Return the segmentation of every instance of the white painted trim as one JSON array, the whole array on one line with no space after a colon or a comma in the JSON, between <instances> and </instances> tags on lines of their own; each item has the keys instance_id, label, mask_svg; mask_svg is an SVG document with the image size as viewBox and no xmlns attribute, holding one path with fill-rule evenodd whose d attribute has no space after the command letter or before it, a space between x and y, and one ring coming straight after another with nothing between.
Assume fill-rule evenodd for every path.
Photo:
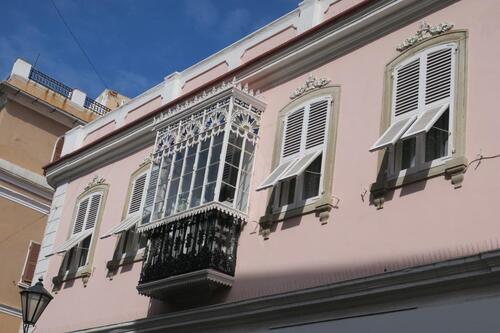
<instances>
[{"instance_id":1,"label":"white painted trim","mask_svg":"<svg viewBox=\"0 0 500 333\"><path fill-rule=\"evenodd\" d=\"M35 173L11 162L0 158L0 180L4 181L48 200L52 200L54 190L48 185L44 176Z\"/></svg>"},{"instance_id":2,"label":"white painted trim","mask_svg":"<svg viewBox=\"0 0 500 333\"><path fill-rule=\"evenodd\" d=\"M2 197L29 208L46 215L48 215L50 210L50 206L44 203L35 200L21 193L12 190L6 187L0 185L0 197Z\"/></svg>"},{"instance_id":3,"label":"white painted trim","mask_svg":"<svg viewBox=\"0 0 500 333\"><path fill-rule=\"evenodd\" d=\"M8 305L0 303L0 313L2 313L22 319L22 311L19 309L17 309Z\"/></svg>"}]
</instances>

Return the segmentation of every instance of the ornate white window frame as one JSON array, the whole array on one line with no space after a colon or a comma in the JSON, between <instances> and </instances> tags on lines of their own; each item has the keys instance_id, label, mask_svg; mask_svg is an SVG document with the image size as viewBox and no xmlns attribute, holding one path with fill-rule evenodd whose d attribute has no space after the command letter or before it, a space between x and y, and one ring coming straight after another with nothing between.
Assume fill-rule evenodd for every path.
<instances>
[{"instance_id":1,"label":"ornate white window frame","mask_svg":"<svg viewBox=\"0 0 500 333\"><path fill-rule=\"evenodd\" d=\"M225 83L188 101L166 111L154 120L154 130L158 131L153 153L148 190L140 231L151 229L163 224L178 220L197 212L215 208L246 220L246 204L237 205L239 196L247 195L244 201L248 201L249 184L254 153L257 140L261 115L265 108L265 103L261 101L253 91L234 82ZM200 198L204 198L212 152L216 138L221 142L220 153L217 150L218 166L213 199L191 206L195 174L202 142L210 144L204 172L203 191ZM236 181L234 188L234 197L232 202L219 202L219 196L223 183L224 171L228 149L235 140L243 142L239 148L241 152ZM166 206L172 178L179 179L175 186L181 189L182 179L187 173L191 173L189 197L186 205L178 205L181 199L177 198L172 211ZM184 170L189 149L196 149L193 172ZM173 176L176 158L183 159L181 174ZM243 160L247 154L247 147L251 158L249 163L250 167L243 172ZM247 175L245 189L243 189L243 174ZM174 195L179 195L180 191Z\"/></svg>"}]
</instances>

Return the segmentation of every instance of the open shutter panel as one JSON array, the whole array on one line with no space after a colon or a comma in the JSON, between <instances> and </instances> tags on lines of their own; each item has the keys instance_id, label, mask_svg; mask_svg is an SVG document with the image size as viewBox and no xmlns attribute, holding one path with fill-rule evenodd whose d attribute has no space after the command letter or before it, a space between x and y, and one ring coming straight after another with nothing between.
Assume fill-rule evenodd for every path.
<instances>
[{"instance_id":1,"label":"open shutter panel","mask_svg":"<svg viewBox=\"0 0 500 333\"><path fill-rule=\"evenodd\" d=\"M89 202L89 198L86 199L80 202L77 213L74 227L73 234L76 234L82 231L85 220L86 215Z\"/></svg>"},{"instance_id":2,"label":"open shutter panel","mask_svg":"<svg viewBox=\"0 0 500 333\"><path fill-rule=\"evenodd\" d=\"M371 152L382 149L389 146L394 145L415 121L417 118L416 114L411 117L393 122L393 123L381 136L369 150Z\"/></svg>"},{"instance_id":3,"label":"open shutter panel","mask_svg":"<svg viewBox=\"0 0 500 333\"><path fill-rule=\"evenodd\" d=\"M34 274L36 265L40 250L40 244L31 241L28 251L28 252L26 260L25 265L22 272L21 281L25 283L31 284Z\"/></svg>"},{"instance_id":4,"label":"open shutter panel","mask_svg":"<svg viewBox=\"0 0 500 333\"><path fill-rule=\"evenodd\" d=\"M159 174L160 170L159 165L153 164L150 174L148 184L144 205L143 214L141 224L145 224L150 222L151 211L151 207L153 206Z\"/></svg>"},{"instance_id":5,"label":"open shutter panel","mask_svg":"<svg viewBox=\"0 0 500 333\"><path fill-rule=\"evenodd\" d=\"M394 114L396 117L405 113L417 110L419 99L419 88L420 66L420 58L419 58L400 68L396 72L395 89Z\"/></svg>"},{"instance_id":6,"label":"open shutter panel","mask_svg":"<svg viewBox=\"0 0 500 333\"><path fill-rule=\"evenodd\" d=\"M308 121L306 141L306 149L307 149L321 145L325 142L325 135L327 123L327 117L328 113L329 101L327 100L323 100L318 102L313 103L310 105Z\"/></svg>"},{"instance_id":7,"label":"open shutter panel","mask_svg":"<svg viewBox=\"0 0 500 333\"><path fill-rule=\"evenodd\" d=\"M99 208L102 196L101 194L96 194L91 197L91 201L88 215L87 220L85 227L85 230L88 230L94 228L97 218L99 210Z\"/></svg>"},{"instance_id":8,"label":"open shutter panel","mask_svg":"<svg viewBox=\"0 0 500 333\"><path fill-rule=\"evenodd\" d=\"M155 167L151 172L150 178L149 181L148 188L145 201L145 207L147 207L153 205L154 198L155 196L157 183L159 175L159 171L160 169L159 167Z\"/></svg>"},{"instance_id":9,"label":"open shutter panel","mask_svg":"<svg viewBox=\"0 0 500 333\"><path fill-rule=\"evenodd\" d=\"M426 75L425 102L426 105L451 96L452 65L453 47L450 46L428 54L427 58Z\"/></svg>"},{"instance_id":10,"label":"open shutter panel","mask_svg":"<svg viewBox=\"0 0 500 333\"><path fill-rule=\"evenodd\" d=\"M140 210L146 181L146 174L144 174L136 179L133 186L132 193L129 205L128 214L132 214L139 211Z\"/></svg>"},{"instance_id":11,"label":"open shutter panel","mask_svg":"<svg viewBox=\"0 0 500 333\"><path fill-rule=\"evenodd\" d=\"M282 156L285 157L293 155L300 152L301 148L301 144L303 128L304 116L305 109L301 108L287 117L286 122L284 138Z\"/></svg>"},{"instance_id":12,"label":"open shutter panel","mask_svg":"<svg viewBox=\"0 0 500 333\"><path fill-rule=\"evenodd\" d=\"M294 163L288 168L286 172L281 175L278 180L279 181L284 180L288 178L295 177L303 173L309 166L322 152L322 150L317 150L306 154L298 159L296 163Z\"/></svg>"},{"instance_id":13,"label":"open shutter panel","mask_svg":"<svg viewBox=\"0 0 500 333\"><path fill-rule=\"evenodd\" d=\"M447 111L449 107L449 103L435 107L434 107L420 115L416 121L410 127L401 138L404 139L415 136L421 133L429 132L429 131L443 114L443 113Z\"/></svg>"},{"instance_id":14,"label":"open shutter panel","mask_svg":"<svg viewBox=\"0 0 500 333\"><path fill-rule=\"evenodd\" d=\"M259 191L273 186L279 181L281 176L292 166L300 159L297 156L296 158L283 162L275 168L271 174L266 178L256 190Z\"/></svg>"}]
</instances>

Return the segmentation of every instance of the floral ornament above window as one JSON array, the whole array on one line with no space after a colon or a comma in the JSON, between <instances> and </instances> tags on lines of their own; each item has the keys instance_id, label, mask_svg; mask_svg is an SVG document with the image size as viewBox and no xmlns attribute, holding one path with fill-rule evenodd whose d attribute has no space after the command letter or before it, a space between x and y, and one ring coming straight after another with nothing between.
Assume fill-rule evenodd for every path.
<instances>
[{"instance_id":1,"label":"floral ornament above window","mask_svg":"<svg viewBox=\"0 0 500 333\"><path fill-rule=\"evenodd\" d=\"M311 91L321 88L329 84L331 80L330 79L322 78L317 78L311 74L310 74L306 81L302 86L298 88L290 95L290 99L294 99L299 97L308 92Z\"/></svg>"},{"instance_id":2,"label":"floral ornament above window","mask_svg":"<svg viewBox=\"0 0 500 333\"><path fill-rule=\"evenodd\" d=\"M424 21L420 23L420 27L416 34L409 38L405 39L406 40L395 49L401 52L422 41L429 38L434 36L439 35L452 29L454 25L446 22L433 26Z\"/></svg>"}]
</instances>

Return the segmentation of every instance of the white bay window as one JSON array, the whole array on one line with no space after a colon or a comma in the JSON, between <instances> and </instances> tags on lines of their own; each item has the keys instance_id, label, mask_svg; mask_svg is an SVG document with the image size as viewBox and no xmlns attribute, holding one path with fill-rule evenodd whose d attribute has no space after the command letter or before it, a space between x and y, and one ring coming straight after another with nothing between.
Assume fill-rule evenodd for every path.
<instances>
[{"instance_id":1,"label":"white bay window","mask_svg":"<svg viewBox=\"0 0 500 333\"><path fill-rule=\"evenodd\" d=\"M210 207L245 216L247 209L251 174L260 118L264 105L250 93L230 86L219 95L210 97L205 102L193 103L192 107L186 108L182 117L167 117L157 122L157 137L147 193L146 193L141 225L153 226L168 222Z\"/></svg>"}]
</instances>

